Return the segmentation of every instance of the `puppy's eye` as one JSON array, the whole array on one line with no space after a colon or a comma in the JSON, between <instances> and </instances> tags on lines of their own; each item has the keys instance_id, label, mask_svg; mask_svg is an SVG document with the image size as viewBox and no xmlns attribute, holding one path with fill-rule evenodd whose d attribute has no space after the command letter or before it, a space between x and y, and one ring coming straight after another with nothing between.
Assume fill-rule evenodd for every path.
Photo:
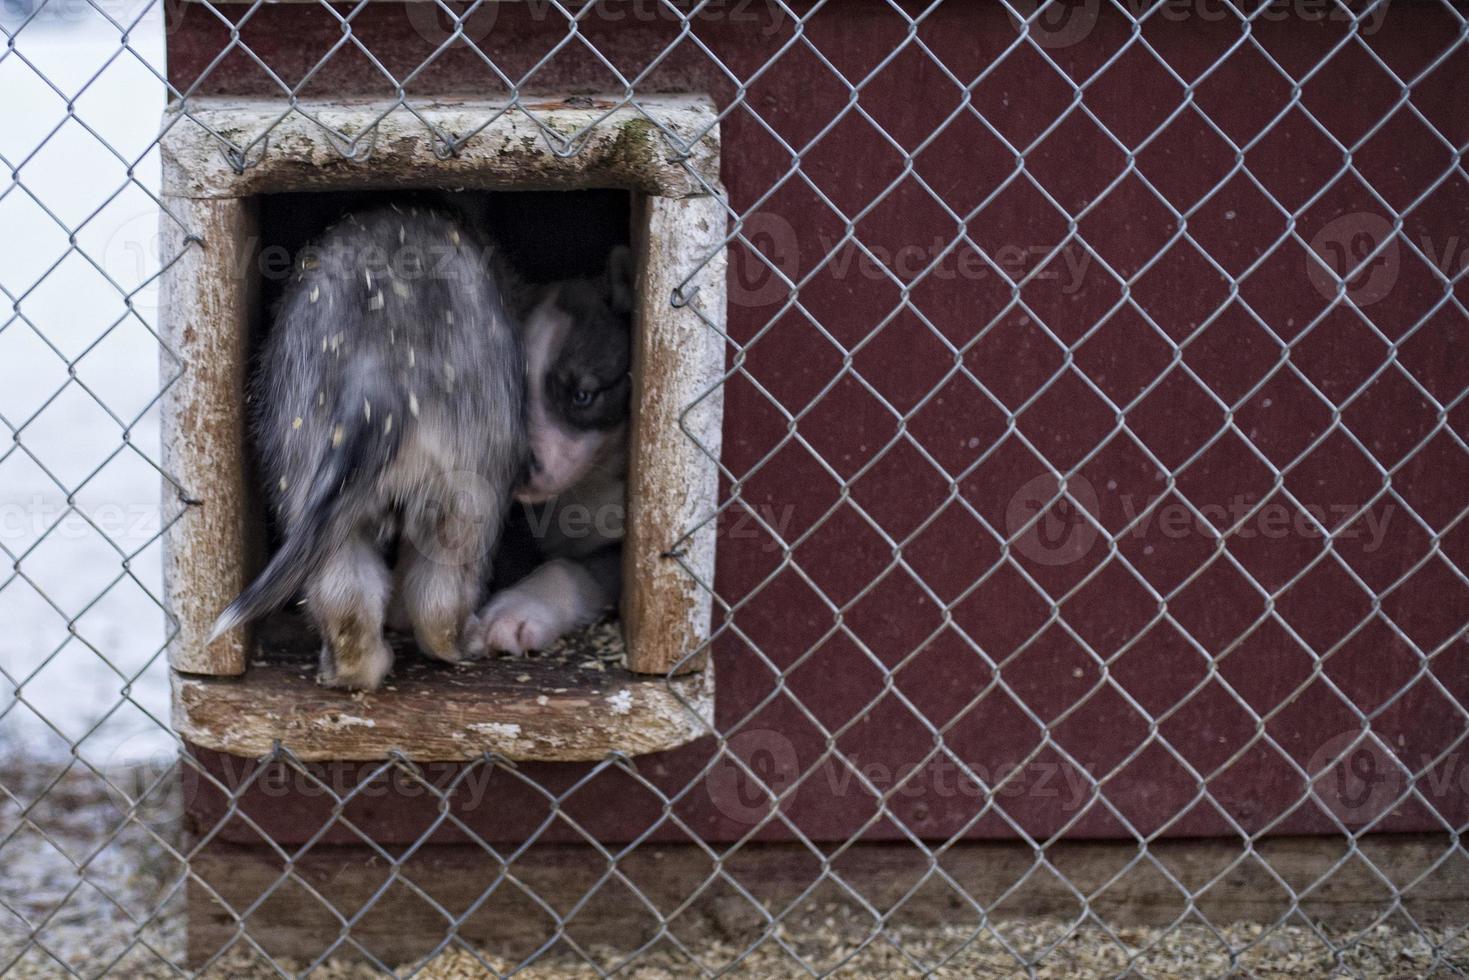
<instances>
[{"instance_id":1,"label":"puppy's eye","mask_svg":"<svg viewBox=\"0 0 1469 980\"><path fill-rule=\"evenodd\" d=\"M572 401L573 405L580 408L584 408L590 406L598 393L594 390L583 388L577 388L572 394Z\"/></svg>"}]
</instances>

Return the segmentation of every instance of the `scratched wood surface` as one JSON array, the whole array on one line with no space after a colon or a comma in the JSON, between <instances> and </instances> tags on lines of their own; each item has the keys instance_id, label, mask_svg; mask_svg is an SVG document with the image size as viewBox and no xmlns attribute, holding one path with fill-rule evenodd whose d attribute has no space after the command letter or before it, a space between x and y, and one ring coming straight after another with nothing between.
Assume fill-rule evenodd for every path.
<instances>
[{"instance_id":1,"label":"scratched wood surface","mask_svg":"<svg viewBox=\"0 0 1469 980\"><path fill-rule=\"evenodd\" d=\"M611 751L640 754L674 748L710 732L713 689L710 671L675 680L641 677L625 669L620 626L610 618L572 635L552 650L527 658L497 658L456 665L432 661L415 650L407 638L393 637L397 661L385 687L371 694L337 691L316 684L316 643L297 616L285 614L261 627L254 656L244 679L174 675L174 725L182 736L195 745L243 756L261 756L271 752L277 740L299 758L310 761L383 759L394 751L417 761L468 761L492 752L514 759L585 761L604 758Z\"/></svg>"},{"instance_id":2,"label":"scratched wood surface","mask_svg":"<svg viewBox=\"0 0 1469 980\"><path fill-rule=\"evenodd\" d=\"M172 667L197 674L236 675L244 670L247 645L246 630L236 629L208 643L213 622L226 603L244 588L254 564L254 552L248 540L249 495L241 492L246 472L244 399L255 293L254 278L238 274L248 264L257 234L255 212L242 201L169 198L169 214L159 222L166 264L162 279L161 376L171 380L162 402L162 467L180 483L165 485L164 590L176 627L167 649Z\"/></svg>"}]
</instances>

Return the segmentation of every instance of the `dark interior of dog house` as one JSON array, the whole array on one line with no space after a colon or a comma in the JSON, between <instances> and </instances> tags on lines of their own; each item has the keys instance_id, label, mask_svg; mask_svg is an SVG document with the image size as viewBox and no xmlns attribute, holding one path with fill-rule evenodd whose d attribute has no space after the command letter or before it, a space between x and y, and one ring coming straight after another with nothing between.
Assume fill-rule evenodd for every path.
<instances>
[{"instance_id":1,"label":"dark interior of dog house","mask_svg":"<svg viewBox=\"0 0 1469 980\"><path fill-rule=\"evenodd\" d=\"M266 331L270 328L282 289L297 257L332 225L351 215L381 207L420 208L468 215L494 234L494 244L519 281L532 288L570 279L592 280L604 275L612 249L629 244L632 201L628 193L614 190L490 192L432 188L271 194L258 197L259 243L252 267L259 280L259 310L253 315L252 364ZM511 508L507 532L495 556L494 580L501 585L510 585L532 571L536 561L524 508ZM316 638L308 635L301 618L288 612L267 629L265 647L298 662L314 659ZM251 553L259 555L258 566L279 540L277 528L258 500L249 507L262 525ZM252 451L248 489L258 495L261 485Z\"/></svg>"}]
</instances>

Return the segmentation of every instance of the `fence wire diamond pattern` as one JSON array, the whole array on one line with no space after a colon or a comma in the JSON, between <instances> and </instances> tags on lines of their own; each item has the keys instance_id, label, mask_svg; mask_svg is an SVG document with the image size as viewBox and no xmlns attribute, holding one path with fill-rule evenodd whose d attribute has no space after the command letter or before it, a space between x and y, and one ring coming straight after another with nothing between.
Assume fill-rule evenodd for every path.
<instances>
[{"instance_id":1,"label":"fence wire diamond pattern","mask_svg":"<svg viewBox=\"0 0 1469 980\"><path fill-rule=\"evenodd\" d=\"M1266 970L1282 947L1317 967L1370 976L1372 944L1391 933L1416 973L1464 971L1465 927L1423 916L1443 883L1465 875L1465 515L1466 273L1466 126L1450 108L1463 87L1469 22L1458 3L1011 2L980 11L942 3L680 3L139 4L40 2L3 8L0 88L17 95L1 118L0 406L1 621L15 624L0 669L0 973L102 975L261 968L303 974L345 955L391 973L455 962L502 974L551 955L599 975L672 961L688 972L1036 971L1075 961L1079 942L1111 973L1162 973L1182 954L1218 969ZM447 770L397 757L343 771L301 761L287 747L235 770L185 750L169 732L158 494L191 495L159 463L157 403L189 366L159 341L157 320L152 221L182 222L158 190L158 127L199 125L190 101L230 91L279 100L279 117L256 132L213 133L237 172L270 153L273 128L338 95L419 119L448 159L506 113L534 121L549 153L574 157L587 134L551 128L536 103L568 88L610 100L587 130L656 92L706 91L717 101L728 191L686 172L727 205L731 274L721 486L714 636L722 699L703 748L669 765L617 755L573 770L493 758ZM287 892L327 919L314 961L277 962L261 911ZM447 840L496 869L458 906L416 879L419 859ZM411 967L380 956L371 917L403 892L422 902L430 927ZM587 847L583 898L568 907L544 896L531 855L548 841ZM540 927L542 941L509 957L465 938L465 924L503 900ZM503 106L469 132L442 132L422 111L454 82L504 94ZM212 848L248 841L272 870L246 905L200 868ZM340 844L375 854L381 879L343 906L310 863ZM1345 869L1374 884L1375 907L1345 932L1318 922L1315 905ZM366 803L383 784L412 788L430 804L409 840L385 840ZM678 901L652 889L640 856L669 843L689 849L700 872ZM1211 894L1250 874L1273 899L1252 931L1211 916ZM271 781L322 801L319 824L282 834L259 804ZM852 865L867 840L904 853L912 871L878 897ZM1141 931L1107 894L1153 878L1173 905ZM617 950L581 935L612 895L646 928ZM965 848L994 837L1019 842L1022 859L978 888ZM223 907L226 943L186 951L185 898ZM754 854L774 841L811 873L775 900ZM1121 840L1128 850L1090 879L1066 862L1063 840ZM491 791L523 808L520 833L498 836L462 805ZM1317 834L1336 850L1307 874L1274 846L1277 835ZM372 167L372 128L330 134L342 155ZM948 897L951 921L923 932L908 917L933 893ZM1427 841L1410 869L1378 843L1404 829ZM1037 888L1051 897L1049 932L1016 923ZM808 916L837 907L846 933L824 945ZM664 133L670 162L715 135ZM1186 838L1208 838L1213 864L1187 863ZM595 811L635 799L618 834ZM715 940L695 927L716 895Z\"/></svg>"}]
</instances>

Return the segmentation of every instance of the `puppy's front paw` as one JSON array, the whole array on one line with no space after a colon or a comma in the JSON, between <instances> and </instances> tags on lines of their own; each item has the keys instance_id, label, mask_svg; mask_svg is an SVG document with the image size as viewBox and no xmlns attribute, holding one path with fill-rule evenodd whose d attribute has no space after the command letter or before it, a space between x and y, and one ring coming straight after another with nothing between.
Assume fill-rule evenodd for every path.
<instances>
[{"instance_id":1,"label":"puppy's front paw","mask_svg":"<svg viewBox=\"0 0 1469 980\"><path fill-rule=\"evenodd\" d=\"M512 588L494 595L478 615L471 618L466 627L466 636L469 652L477 655L492 651L522 655L529 651L544 649L560 638L568 628L562 613L551 604L536 596Z\"/></svg>"}]
</instances>

